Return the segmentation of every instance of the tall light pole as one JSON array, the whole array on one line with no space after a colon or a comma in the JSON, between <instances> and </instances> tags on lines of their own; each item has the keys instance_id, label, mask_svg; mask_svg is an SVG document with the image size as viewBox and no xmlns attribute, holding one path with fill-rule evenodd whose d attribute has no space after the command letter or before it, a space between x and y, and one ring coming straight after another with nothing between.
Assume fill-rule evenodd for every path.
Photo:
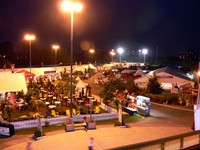
<instances>
[{"instance_id":1,"label":"tall light pole","mask_svg":"<svg viewBox=\"0 0 200 150\"><path fill-rule=\"evenodd\" d=\"M115 61L114 60L115 53L113 48L110 52L111 58L111 62Z\"/></svg>"},{"instance_id":2,"label":"tall light pole","mask_svg":"<svg viewBox=\"0 0 200 150\"><path fill-rule=\"evenodd\" d=\"M141 63L141 56L142 50L139 49L138 51L139 53L139 63Z\"/></svg>"},{"instance_id":3,"label":"tall light pole","mask_svg":"<svg viewBox=\"0 0 200 150\"><path fill-rule=\"evenodd\" d=\"M117 49L118 54L119 52L119 58L121 64L121 55L124 51L124 49L120 47L120 48Z\"/></svg>"},{"instance_id":4,"label":"tall light pole","mask_svg":"<svg viewBox=\"0 0 200 150\"><path fill-rule=\"evenodd\" d=\"M55 68L56 70L57 58L57 50L60 48L59 45L55 44L56 45L52 45L52 47L55 51Z\"/></svg>"},{"instance_id":5,"label":"tall light pole","mask_svg":"<svg viewBox=\"0 0 200 150\"><path fill-rule=\"evenodd\" d=\"M95 50L94 49L90 49L89 52L90 52L92 56L92 60L91 60L93 63L94 59L93 61L93 57Z\"/></svg>"},{"instance_id":6,"label":"tall light pole","mask_svg":"<svg viewBox=\"0 0 200 150\"><path fill-rule=\"evenodd\" d=\"M146 62L145 61L145 57L148 52L148 50L146 49L142 49L142 52L144 56L144 65Z\"/></svg>"},{"instance_id":7,"label":"tall light pole","mask_svg":"<svg viewBox=\"0 0 200 150\"><path fill-rule=\"evenodd\" d=\"M61 6L62 10L66 12L70 12L71 14L71 27L70 42L70 52L71 50L70 59L70 117L72 117L72 93L73 95L72 91L73 93L72 89L73 91L72 87L72 83L73 79L72 81L73 65L73 33L74 17L74 12L77 11L81 11L82 9L82 4L75 1L63 1L61 4Z\"/></svg>"},{"instance_id":8,"label":"tall light pole","mask_svg":"<svg viewBox=\"0 0 200 150\"><path fill-rule=\"evenodd\" d=\"M31 75L31 68L32 66L31 55L32 41L35 40L35 35L31 34L26 34L24 37L25 40L29 41L29 52L30 66L30 77Z\"/></svg>"}]
</instances>

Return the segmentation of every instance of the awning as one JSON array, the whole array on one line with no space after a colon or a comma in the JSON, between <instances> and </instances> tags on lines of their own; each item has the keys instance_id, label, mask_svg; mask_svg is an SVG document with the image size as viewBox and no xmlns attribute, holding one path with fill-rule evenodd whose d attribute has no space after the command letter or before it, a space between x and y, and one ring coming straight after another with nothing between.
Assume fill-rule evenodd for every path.
<instances>
[{"instance_id":1,"label":"awning","mask_svg":"<svg viewBox=\"0 0 200 150\"><path fill-rule=\"evenodd\" d=\"M27 76L37 76L35 74L28 72L30 71L23 70L21 70L16 73L24 73L26 77Z\"/></svg>"}]
</instances>

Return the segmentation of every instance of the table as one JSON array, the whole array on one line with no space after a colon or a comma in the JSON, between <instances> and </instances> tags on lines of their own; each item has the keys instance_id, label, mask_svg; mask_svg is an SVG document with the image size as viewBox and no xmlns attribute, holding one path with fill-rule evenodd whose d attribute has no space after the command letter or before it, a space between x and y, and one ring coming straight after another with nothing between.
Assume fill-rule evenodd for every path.
<instances>
[{"instance_id":1,"label":"table","mask_svg":"<svg viewBox=\"0 0 200 150\"><path fill-rule=\"evenodd\" d=\"M46 100L46 98L42 98L41 96L40 100Z\"/></svg>"},{"instance_id":2,"label":"table","mask_svg":"<svg viewBox=\"0 0 200 150\"><path fill-rule=\"evenodd\" d=\"M77 100L78 104L81 105L79 104L84 103L84 100Z\"/></svg>"},{"instance_id":3,"label":"table","mask_svg":"<svg viewBox=\"0 0 200 150\"><path fill-rule=\"evenodd\" d=\"M21 109L25 104L23 103L17 103L16 105L19 109L20 111Z\"/></svg>"},{"instance_id":4,"label":"table","mask_svg":"<svg viewBox=\"0 0 200 150\"><path fill-rule=\"evenodd\" d=\"M53 95L48 95L48 97L53 97Z\"/></svg>"},{"instance_id":5,"label":"table","mask_svg":"<svg viewBox=\"0 0 200 150\"><path fill-rule=\"evenodd\" d=\"M62 102L58 101L53 102L56 104L60 104Z\"/></svg>"},{"instance_id":6,"label":"table","mask_svg":"<svg viewBox=\"0 0 200 150\"><path fill-rule=\"evenodd\" d=\"M57 106L53 105L49 105L48 107L51 109L55 108Z\"/></svg>"},{"instance_id":7,"label":"table","mask_svg":"<svg viewBox=\"0 0 200 150\"><path fill-rule=\"evenodd\" d=\"M65 96L62 98L67 99L68 99L68 96Z\"/></svg>"},{"instance_id":8,"label":"table","mask_svg":"<svg viewBox=\"0 0 200 150\"><path fill-rule=\"evenodd\" d=\"M51 104L49 102L45 102L46 106L47 105Z\"/></svg>"}]
</instances>

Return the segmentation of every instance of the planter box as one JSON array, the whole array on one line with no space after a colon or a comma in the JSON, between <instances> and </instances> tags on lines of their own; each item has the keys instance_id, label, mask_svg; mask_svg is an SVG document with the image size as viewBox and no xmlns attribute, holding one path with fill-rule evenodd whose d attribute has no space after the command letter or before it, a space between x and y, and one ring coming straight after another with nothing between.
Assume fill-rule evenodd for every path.
<instances>
[{"instance_id":1,"label":"planter box","mask_svg":"<svg viewBox=\"0 0 200 150\"><path fill-rule=\"evenodd\" d=\"M93 122L89 122L88 125L88 129L96 129L96 122L95 121Z\"/></svg>"},{"instance_id":2,"label":"planter box","mask_svg":"<svg viewBox=\"0 0 200 150\"><path fill-rule=\"evenodd\" d=\"M74 124L66 124L65 129L66 132L74 131Z\"/></svg>"}]
</instances>

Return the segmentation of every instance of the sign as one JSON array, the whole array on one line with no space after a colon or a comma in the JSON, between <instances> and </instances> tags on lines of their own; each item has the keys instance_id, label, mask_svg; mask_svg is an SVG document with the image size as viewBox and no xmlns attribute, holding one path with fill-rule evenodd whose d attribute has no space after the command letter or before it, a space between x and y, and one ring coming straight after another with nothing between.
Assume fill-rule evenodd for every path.
<instances>
[{"instance_id":1,"label":"sign","mask_svg":"<svg viewBox=\"0 0 200 150\"><path fill-rule=\"evenodd\" d=\"M9 132L9 127L0 127L0 135L10 136L8 135L10 135Z\"/></svg>"}]
</instances>

